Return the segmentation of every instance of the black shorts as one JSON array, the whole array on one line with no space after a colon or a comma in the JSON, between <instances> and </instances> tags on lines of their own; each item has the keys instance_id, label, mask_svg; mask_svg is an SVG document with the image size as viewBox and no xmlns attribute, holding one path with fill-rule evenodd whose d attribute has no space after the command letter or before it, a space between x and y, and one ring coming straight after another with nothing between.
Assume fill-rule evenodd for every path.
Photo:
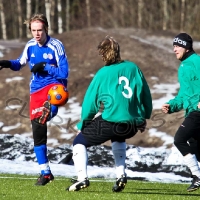
<instances>
[{"instance_id":1,"label":"black shorts","mask_svg":"<svg viewBox=\"0 0 200 200\"><path fill-rule=\"evenodd\" d=\"M188 144L188 141L192 138L196 140L197 142L197 148L199 148L195 150L198 150L200 153L200 112L195 111L190 113L189 114L185 119L181 125L178 129L175 135L174 139L174 143L183 156L187 155L189 153L193 154L194 151L193 150L192 146Z\"/></svg>"},{"instance_id":2,"label":"black shorts","mask_svg":"<svg viewBox=\"0 0 200 200\"><path fill-rule=\"evenodd\" d=\"M101 118L103 117L101 115L91 121L85 121L83 125L83 127L81 131L84 137L90 145L90 146L97 145L101 144L109 140L113 141L112 142L116 141L119 142L123 142L127 139L133 137L137 132L136 127L135 129L135 124L127 123L122 123L118 122L114 123L115 122L109 122Z\"/></svg>"}]
</instances>

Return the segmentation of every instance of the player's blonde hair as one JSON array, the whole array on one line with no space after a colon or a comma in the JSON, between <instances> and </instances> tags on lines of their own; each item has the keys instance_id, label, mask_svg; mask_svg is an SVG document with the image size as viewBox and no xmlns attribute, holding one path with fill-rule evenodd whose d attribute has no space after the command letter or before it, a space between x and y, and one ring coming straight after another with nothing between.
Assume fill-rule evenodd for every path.
<instances>
[{"instance_id":1,"label":"player's blonde hair","mask_svg":"<svg viewBox=\"0 0 200 200\"><path fill-rule=\"evenodd\" d=\"M99 44L97 48L99 51L99 55L102 55L102 58L104 62L105 62L107 66L108 65L116 63L121 62L120 52L120 48L118 43L114 38L110 36L106 36Z\"/></svg>"},{"instance_id":2,"label":"player's blonde hair","mask_svg":"<svg viewBox=\"0 0 200 200\"><path fill-rule=\"evenodd\" d=\"M31 18L24 21L24 24L27 24L30 31L31 31L31 23L35 21L39 21L42 22L44 28L47 34L48 32L48 22L46 16L42 14L34 14Z\"/></svg>"}]
</instances>

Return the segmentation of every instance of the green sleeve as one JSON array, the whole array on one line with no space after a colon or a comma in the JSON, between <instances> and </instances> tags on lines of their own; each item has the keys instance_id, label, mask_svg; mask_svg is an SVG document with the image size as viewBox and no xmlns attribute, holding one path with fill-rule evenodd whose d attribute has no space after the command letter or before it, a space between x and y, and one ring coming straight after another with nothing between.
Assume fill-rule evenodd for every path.
<instances>
[{"instance_id":1,"label":"green sleeve","mask_svg":"<svg viewBox=\"0 0 200 200\"><path fill-rule=\"evenodd\" d=\"M141 99L144 109L144 116L142 116L146 119L150 119L150 118L152 111L153 108L152 103L152 98L149 87L144 76L142 72L138 69L139 74L140 78L139 78L141 81L141 89L142 91L138 92L141 94L137 94L139 100L140 99ZM139 80L136 81L139 82Z\"/></svg>"},{"instance_id":2,"label":"green sleeve","mask_svg":"<svg viewBox=\"0 0 200 200\"><path fill-rule=\"evenodd\" d=\"M172 99L168 102L166 103L170 105L169 109L169 113L172 113L177 112L183 109L183 101L181 89L180 89L177 96L173 99Z\"/></svg>"},{"instance_id":3,"label":"green sleeve","mask_svg":"<svg viewBox=\"0 0 200 200\"><path fill-rule=\"evenodd\" d=\"M99 81L98 75L96 74L89 86L85 94L84 99L82 105L81 120L77 125L77 127L80 131L83 126L84 125L82 124L88 120L92 120L97 113L99 109L99 108L97 100L98 91Z\"/></svg>"}]
</instances>

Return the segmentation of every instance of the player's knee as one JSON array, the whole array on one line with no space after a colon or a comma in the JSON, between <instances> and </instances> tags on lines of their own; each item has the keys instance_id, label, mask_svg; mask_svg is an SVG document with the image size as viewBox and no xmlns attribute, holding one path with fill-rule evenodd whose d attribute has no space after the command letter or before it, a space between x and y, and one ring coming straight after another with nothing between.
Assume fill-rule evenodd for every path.
<instances>
[{"instance_id":1,"label":"player's knee","mask_svg":"<svg viewBox=\"0 0 200 200\"><path fill-rule=\"evenodd\" d=\"M90 146L88 142L84 137L82 133L80 133L74 138L73 145L74 146L78 144L81 144L85 146L85 147L89 147Z\"/></svg>"},{"instance_id":2,"label":"player's knee","mask_svg":"<svg viewBox=\"0 0 200 200\"><path fill-rule=\"evenodd\" d=\"M113 141L111 145L112 149L112 150L125 149L126 149L126 142L119 142L115 141L114 143Z\"/></svg>"},{"instance_id":3,"label":"player's knee","mask_svg":"<svg viewBox=\"0 0 200 200\"><path fill-rule=\"evenodd\" d=\"M185 143L182 141L174 139L174 144L179 151L181 150L184 145L185 147Z\"/></svg>"}]
</instances>

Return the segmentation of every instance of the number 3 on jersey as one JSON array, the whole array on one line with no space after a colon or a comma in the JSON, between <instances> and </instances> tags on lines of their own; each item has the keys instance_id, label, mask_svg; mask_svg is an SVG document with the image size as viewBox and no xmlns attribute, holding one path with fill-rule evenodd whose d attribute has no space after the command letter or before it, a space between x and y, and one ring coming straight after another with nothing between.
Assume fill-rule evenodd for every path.
<instances>
[{"instance_id":1,"label":"number 3 on jersey","mask_svg":"<svg viewBox=\"0 0 200 200\"><path fill-rule=\"evenodd\" d=\"M128 94L126 94L127 92L125 93L123 90L122 95L126 98L131 98L133 94L133 92L131 88L129 86L129 81L125 76L121 76L120 78L119 76L119 84L121 84L123 80L125 82L124 89L125 90L127 90L128 91Z\"/></svg>"}]
</instances>

